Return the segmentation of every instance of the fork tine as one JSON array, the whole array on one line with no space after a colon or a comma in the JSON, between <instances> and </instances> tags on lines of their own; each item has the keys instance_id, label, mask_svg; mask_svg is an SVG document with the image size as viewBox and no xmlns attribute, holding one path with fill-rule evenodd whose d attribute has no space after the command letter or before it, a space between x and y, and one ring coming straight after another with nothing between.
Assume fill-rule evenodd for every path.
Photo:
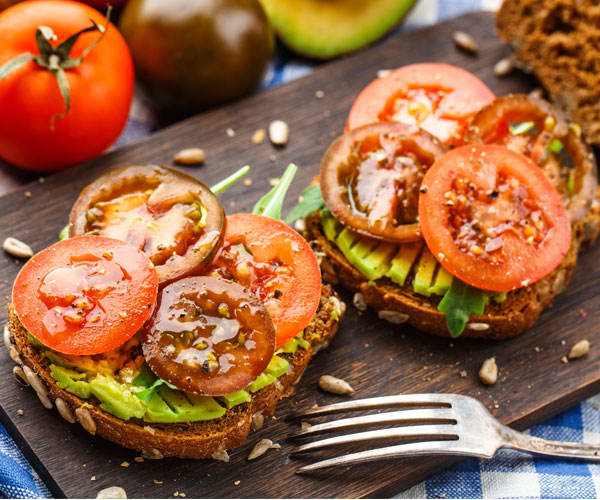
<instances>
[{"instance_id":1,"label":"fork tine","mask_svg":"<svg viewBox=\"0 0 600 500\"><path fill-rule=\"evenodd\" d=\"M295 447L291 453L295 454L338 445L349 443L368 441L380 439L393 438L401 439L406 438L435 438L441 440L459 439L454 425L422 425L420 426L414 426L375 430L334 437L304 444Z\"/></svg>"},{"instance_id":2,"label":"fork tine","mask_svg":"<svg viewBox=\"0 0 600 500\"><path fill-rule=\"evenodd\" d=\"M365 451L328 459L304 466L298 469L295 473L302 474L328 467L344 465L349 465L387 458L406 457L424 455L442 454L455 455L477 456L483 458L491 458L490 455L479 453L469 449L463 448L459 441L434 441L428 442L411 443Z\"/></svg>"},{"instance_id":3,"label":"fork tine","mask_svg":"<svg viewBox=\"0 0 600 500\"><path fill-rule=\"evenodd\" d=\"M318 407L295 413L286 417L286 420L292 420L346 411L362 410L395 406L439 405L441 407L451 407L451 400L457 395L445 394L406 394L402 395L387 396L363 399L344 402Z\"/></svg>"},{"instance_id":4,"label":"fork tine","mask_svg":"<svg viewBox=\"0 0 600 500\"><path fill-rule=\"evenodd\" d=\"M445 408L437 408L435 409L422 409L395 411L348 418L322 423L292 433L287 437L293 439L323 432L376 424L395 423L417 424L438 423L456 423L454 413L451 409Z\"/></svg>"}]
</instances>

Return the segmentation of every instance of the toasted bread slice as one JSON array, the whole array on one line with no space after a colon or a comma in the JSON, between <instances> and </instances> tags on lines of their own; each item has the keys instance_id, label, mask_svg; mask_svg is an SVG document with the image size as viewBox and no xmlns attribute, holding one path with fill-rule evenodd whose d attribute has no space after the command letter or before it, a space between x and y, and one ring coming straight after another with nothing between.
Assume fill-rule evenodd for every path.
<instances>
[{"instance_id":1,"label":"toasted bread slice","mask_svg":"<svg viewBox=\"0 0 600 500\"><path fill-rule=\"evenodd\" d=\"M333 284L340 283L353 291L362 293L367 305L378 311L388 311L400 314L385 313L381 315L397 322L405 321L420 330L439 336L450 336L443 313L436 309L442 297L436 296L425 297L414 292L410 276L405 285L401 286L386 278L370 281L351 265L339 249L325 237L322 229L320 212L315 212L306 219L306 236L319 257L324 280ZM600 229L600 190L599 188L595 202L586 217L577 223L573 231L572 242L569 251L557 268L546 277L532 285L508 293L506 300L499 304L492 301L486 306L485 314L480 316L472 316L461 337L472 338L506 339L516 335L531 327L544 309L550 305L555 296L565 289L568 283L577 260L577 255L582 246L592 244Z\"/></svg>"},{"instance_id":2,"label":"toasted bread slice","mask_svg":"<svg viewBox=\"0 0 600 500\"><path fill-rule=\"evenodd\" d=\"M48 360L29 342L27 332L15 314L13 306L9 306L9 329L11 341L18 351L21 363L36 373L42 388L46 387L48 399L52 400L62 416L71 421L77 420L88 431L125 447L138 451L146 458L178 457L183 458L212 458L228 461L227 450L241 446L254 423L262 421L260 416L272 415L279 400L292 394L311 358L318 350L327 346L337 331L339 321L346 307L329 285L324 285L318 310L315 316L304 332L304 337L311 345L292 354L279 354L290 362L290 369L272 384L253 394L250 402L239 405L227 411L224 416L218 419L186 424L150 424L137 419L122 420L106 412L99 407L98 401L82 399L58 387L50 374ZM44 402L44 395L39 398Z\"/></svg>"}]
</instances>

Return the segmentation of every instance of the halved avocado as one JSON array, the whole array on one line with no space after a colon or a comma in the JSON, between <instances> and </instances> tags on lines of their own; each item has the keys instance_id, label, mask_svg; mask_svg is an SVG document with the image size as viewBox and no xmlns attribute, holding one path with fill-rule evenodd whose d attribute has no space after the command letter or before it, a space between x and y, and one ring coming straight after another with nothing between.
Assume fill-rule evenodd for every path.
<instances>
[{"instance_id":1,"label":"halved avocado","mask_svg":"<svg viewBox=\"0 0 600 500\"><path fill-rule=\"evenodd\" d=\"M361 48L378 39L395 26L416 0L259 0L272 24L283 41L296 52L313 58L326 59Z\"/></svg>"}]
</instances>

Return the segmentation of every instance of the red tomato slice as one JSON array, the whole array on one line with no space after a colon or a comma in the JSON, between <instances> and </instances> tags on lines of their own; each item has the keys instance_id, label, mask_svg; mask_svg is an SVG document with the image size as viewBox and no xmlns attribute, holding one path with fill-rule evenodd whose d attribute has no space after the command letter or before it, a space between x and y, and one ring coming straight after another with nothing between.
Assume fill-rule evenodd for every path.
<instances>
[{"instance_id":1,"label":"red tomato slice","mask_svg":"<svg viewBox=\"0 0 600 500\"><path fill-rule=\"evenodd\" d=\"M371 123L383 121L395 121L418 126L437 137L448 146L457 146L461 144L468 125L478 110L493 100L495 96L483 82L469 72L454 66L438 63L422 63L402 67L393 71L386 76L375 80L362 91L354 103L347 119L346 131Z\"/></svg>"},{"instance_id":2,"label":"red tomato slice","mask_svg":"<svg viewBox=\"0 0 600 500\"><path fill-rule=\"evenodd\" d=\"M490 145L469 145L452 150L435 162L424 177L419 203L421 230L428 247L447 271L469 284L485 290L506 291L530 285L555 269L567 252L571 242L571 228L568 214L559 195L541 169L525 156L500 146Z\"/></svg>"},{"instance_id":3,"label":"red tomato slice","mask_svg":"<svg viewBox=\"0 0 600 500\"><path fill-rule=\"evenodd\" d=\"M226 231L223 244L208 273L236 281L248 288L258 296L265 305L273 321L276 331L276 343L279 345L292 338L305 328L313 318L319 305L322 285L318 261L308 243L296 232L280 221L265 216L249 214L235 214L227 217Z\"/></svg>"},{"instance_id":4,"label":"red tomato slice","mask_svg":"<svg viewBox=\"0 0 600 500\"><path fill-rule=\"evenodd\" d=\"M130 244L110 238L87 235L68 239L58 242L32 257L20 271L13 286L12 299L18 317L29 333L45 345L61 353L77 355L89 355L101 353L114 349L132 337L142 326L152 312L157 297L158 283L156 270L147 256Z\"/></svg>"}]
</instances>

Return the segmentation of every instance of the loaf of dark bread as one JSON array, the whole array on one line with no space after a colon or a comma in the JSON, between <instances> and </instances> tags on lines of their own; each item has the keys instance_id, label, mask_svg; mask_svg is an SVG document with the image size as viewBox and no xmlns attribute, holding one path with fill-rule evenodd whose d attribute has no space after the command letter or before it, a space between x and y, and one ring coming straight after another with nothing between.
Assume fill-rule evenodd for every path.
<instances>
[{"instance_id":1,"label":"loaf of dark bread","mask_svg":"<svg viewBox=\"0 0 600 500\"><path fill-rule=\"evenodd\" d=\"M588 142L600 145L600 4L595 0L504 0L496 18L499 35L513 47L524 69L533 72L548 92L553 102L563 108L569 118L581 126Z\"/></svg>"},{"instance_id":2,"label":"loaf of dark bread","mask_svg":"<svg viewBox=\"0 0 600 500\"><path fill-rule=\"evenodd\" d=\"M58 387L50 374L48 360L29 342L27 332L17 317L12 306L9 307L9 324L10 340L16 350L12 357L37 378L39 398L48 405L49 399L64 418L73 422L77 421L89 432L141 453L146 458L174 457L185 458L211 458L228 461L227 451L242 445L254 423L255 428L267 415L272 415L278 402L283 398L292 394L311 358L317 351L327 346L337 331L345 306L330 286L324 285L318 311L304 332L304 337L311 345L306 349L299 349L293 354L280 353L280 357L285 357L290 364L288 372L269 385L252 395L252 400L228 410L223 417L202 422L182 424L150 424L134 418L125 421L114 416L101 409L98 401L82 399Z\"/></svg>"}]
</instances>

